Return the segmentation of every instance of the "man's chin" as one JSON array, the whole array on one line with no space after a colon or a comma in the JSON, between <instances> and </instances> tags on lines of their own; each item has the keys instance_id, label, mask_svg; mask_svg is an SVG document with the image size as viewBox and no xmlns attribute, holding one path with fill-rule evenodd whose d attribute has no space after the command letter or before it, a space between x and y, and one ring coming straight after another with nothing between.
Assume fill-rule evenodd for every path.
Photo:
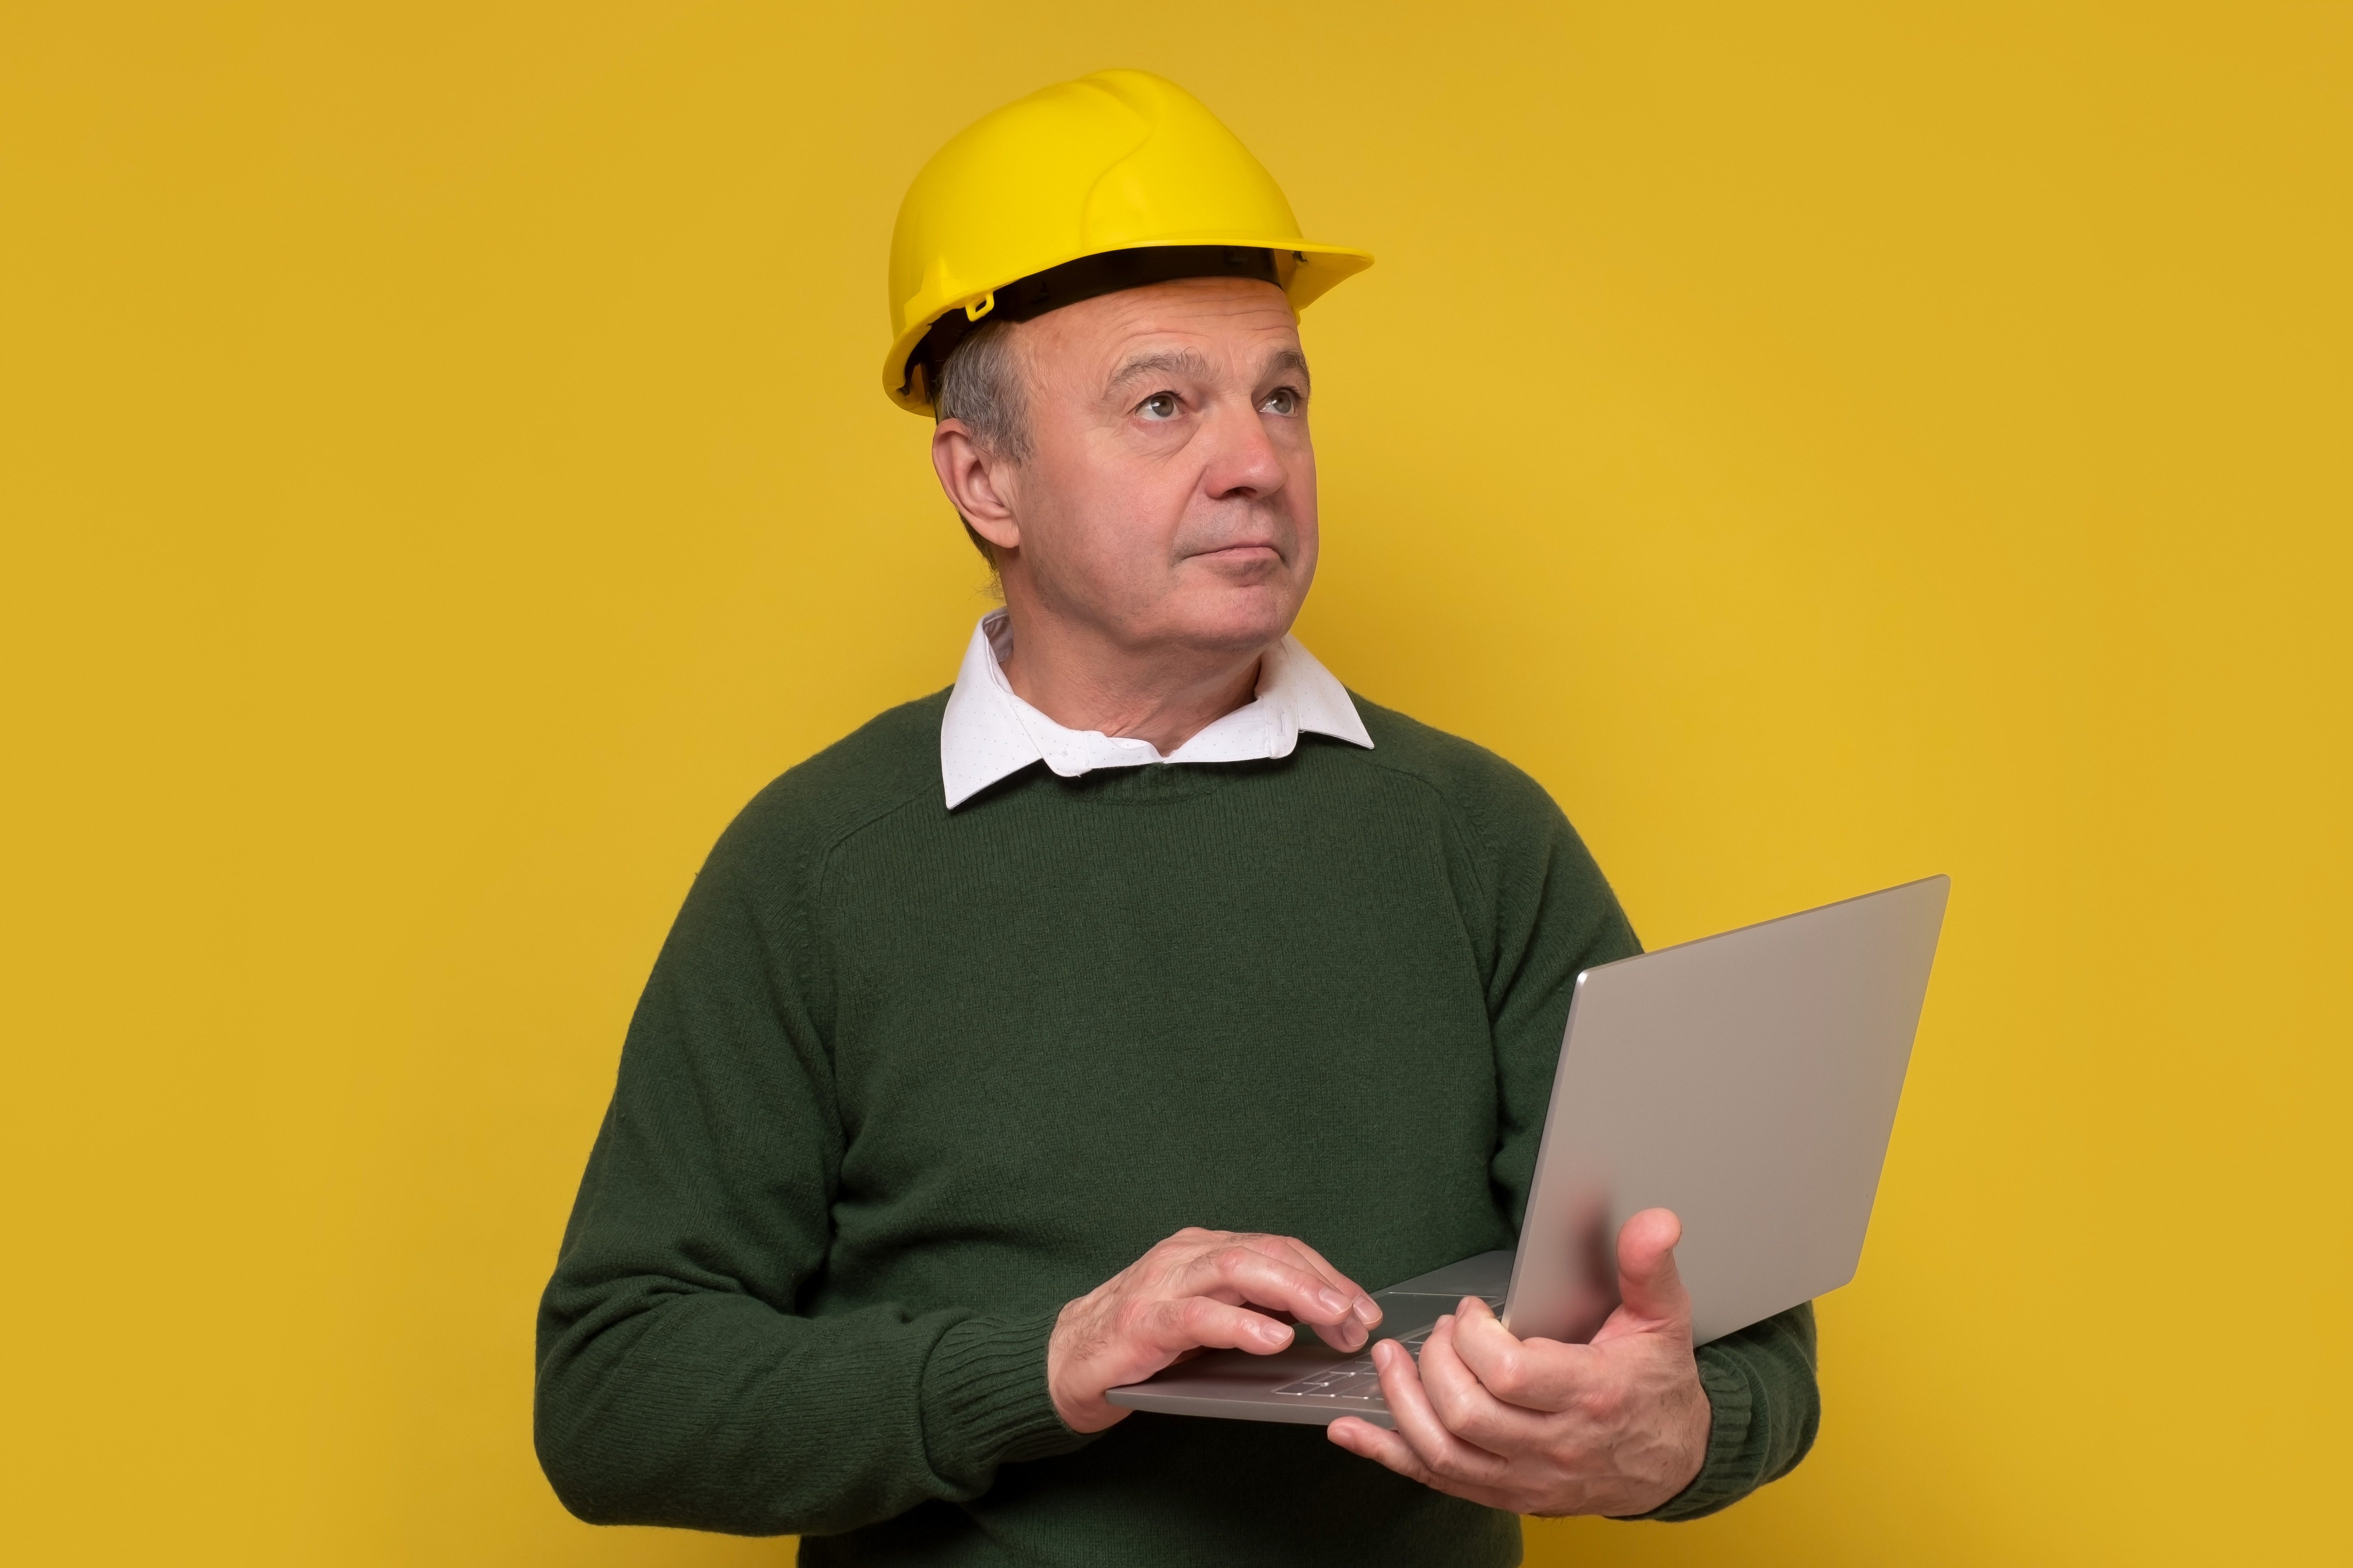
<instances>
[{"instance_id":1,"label":"man's chin","mask_svg":"<svg viewBox=\"0 0 2353 1568\"><path fill-rule=\"evenodd\" d=\"M1256 653L1277 642L1288 632L1297 612L1297 602L1287 595L1239 595L1244 602L1187 605L1163 622L1164 635L1155 640L1207 652L1229 653L1239 656Z\"/></svg>"}]
</instances>

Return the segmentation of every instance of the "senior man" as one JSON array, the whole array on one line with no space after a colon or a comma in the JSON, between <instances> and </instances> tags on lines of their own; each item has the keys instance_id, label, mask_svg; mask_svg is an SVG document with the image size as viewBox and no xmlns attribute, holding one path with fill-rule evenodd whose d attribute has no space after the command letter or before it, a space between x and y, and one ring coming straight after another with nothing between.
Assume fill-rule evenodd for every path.
<instances>
[{"instance_id":1,"label":"senior man","mask_svg":"<svg viewBox=\"0 0 2353 1568\"><path fill-rule=\"evenodd\" d=\"M1380 1329L1367 1289L1515 1239L1576 973L1637 951L1618 902L1563 816L1535 784L1489 752L1353 697L1288 634L1314 576L1319 540L1308 375L1294 310L1369 258L1305 241L1266 174L1202 106L1156 77L1108 71L1008 106L950 142L911 189L894 243L890 395L937 418L931 453L942 487L1001 579L1005 609L982 619L952 690L892 710L771 784L726 831L688 897L641 1001L540 1319L537 1440L550 1479L584 1519L802 1536L811 1563L1508 1563L1519 1560L1518 1512L1690 1518L1726 1505L1798 1462L1817 1421L1810 1308L1694 1351L1668 1213L1636 1215L1618 1240L1624 1304L1590 1346L1516 1340L1472 1299L1413 1356L1389 1340L1374 1346L1396 1432L1350 1417L1316 1428L1129 1414L1103 1395L1207 1347L1276 1351L1303 1328L1353 1352Z\"/></svg>"}]
</instances>

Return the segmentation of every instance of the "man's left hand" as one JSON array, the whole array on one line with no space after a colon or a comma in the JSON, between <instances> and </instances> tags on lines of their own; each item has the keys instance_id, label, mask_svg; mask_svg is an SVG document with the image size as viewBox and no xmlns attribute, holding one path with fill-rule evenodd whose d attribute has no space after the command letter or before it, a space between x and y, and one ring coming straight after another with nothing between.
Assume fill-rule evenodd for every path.
<instances>
[{"instance_id":1,"label":"man's left hand","mask_svg":"<svg viewBox=\"0 0 2353 1568\"><path fill-rule=\"evenodd\" d=\"M1621 1303L1588 1345L1514 1338L1479 1299L1468 1298L1429 1335L1419 1361L1393 1340L1376 1344L1374 1357L1397 1432L1346 1416L1327 1428L1333 1442L1417 1481L1476 1502L1521 1514L1641 1514L1679 1493L1699 1472L1712 1417L1694 1357L1689 1299L1676 1270L1672 1250L1680 1237L1680 1220L1669 1210L1651 1208L1630 1217L1617 1238Z\"/></svg>"}]
</instances>

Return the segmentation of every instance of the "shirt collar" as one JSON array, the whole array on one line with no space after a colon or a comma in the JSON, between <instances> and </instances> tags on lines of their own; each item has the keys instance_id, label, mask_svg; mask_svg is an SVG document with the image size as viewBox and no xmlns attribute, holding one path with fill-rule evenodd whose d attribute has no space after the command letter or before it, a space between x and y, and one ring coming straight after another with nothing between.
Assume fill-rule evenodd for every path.
<instances>
[{"instance_id":1,"label":"shirt collar","mask_svg":"<svg viewBox=\"0 0 2353 1568\"><path fill-rule=\"evenodd\" d=\"M975 630L944 712L941 731L941 769L948 809L1037 761L1061 777L1075 777L1098 768L1279 759L1292 754L1301 731L1321 733L1370 750L1374 745L1345 689L1294 638L1287 636L1263 656L1253 701L1217 720L1166 756L1145 740L1066 729L1014 693L999 663L1012 649L1012 630L1005 609L984 616Z\"/></svg>"}]
</instances>

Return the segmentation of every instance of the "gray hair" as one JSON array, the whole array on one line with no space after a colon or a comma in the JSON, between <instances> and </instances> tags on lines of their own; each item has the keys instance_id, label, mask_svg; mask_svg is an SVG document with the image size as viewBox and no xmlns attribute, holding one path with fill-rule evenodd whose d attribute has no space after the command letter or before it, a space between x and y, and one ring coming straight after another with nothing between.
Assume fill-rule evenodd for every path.
<instances>
[{"instance_id":1,"label":"gray hair","mask_svg":"<svg viewBox=\"0 0 2353 1568\"><path fill-rule=\"evenodd\" d=\"M934 404L936 420L958 419L968 427L976 444L985 451L1018 464L1030 456L1025 396L1008 321L989 321L975 328L953 349L940 371ZM994 570L996 563L992 546L965 521L967 535Z\"/></svg>"}]
</instances>

